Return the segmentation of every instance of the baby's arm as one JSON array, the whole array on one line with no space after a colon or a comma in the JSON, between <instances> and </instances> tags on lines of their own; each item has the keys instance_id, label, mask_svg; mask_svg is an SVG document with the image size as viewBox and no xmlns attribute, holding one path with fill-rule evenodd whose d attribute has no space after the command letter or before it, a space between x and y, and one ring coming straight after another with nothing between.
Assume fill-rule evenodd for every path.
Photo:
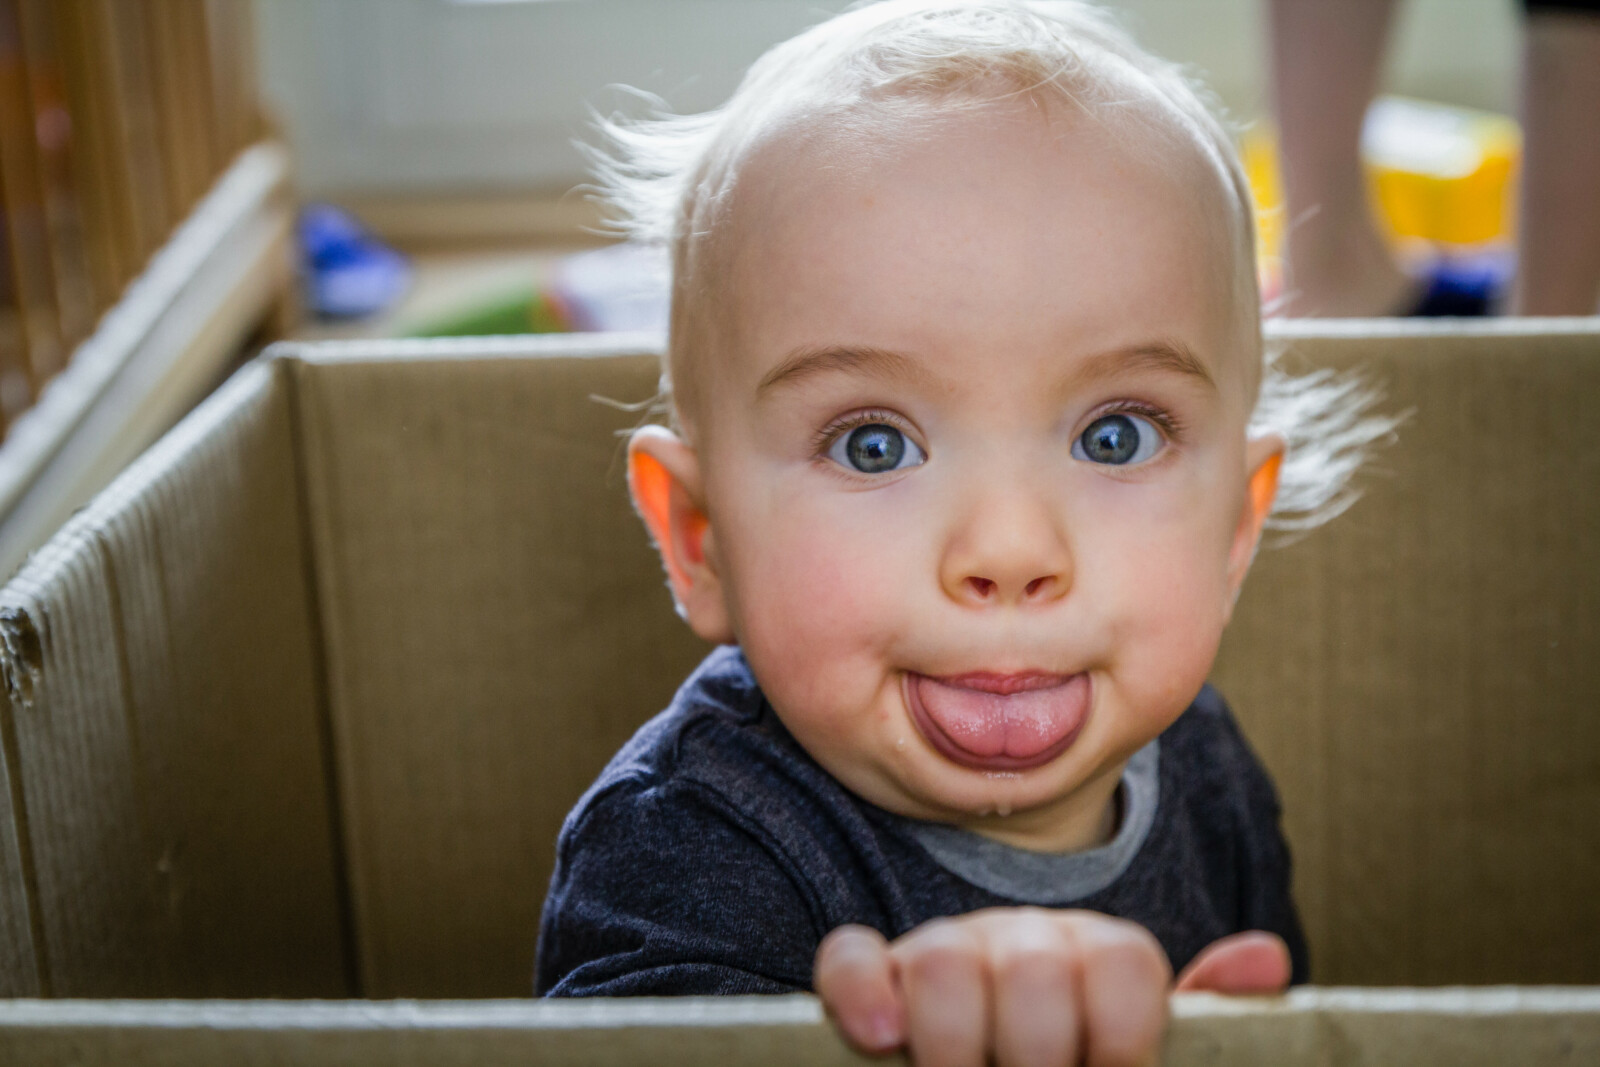
<instances>
[{"instance_id":1,"label":"baby's arm","mask_svg":"<svg viewBox=\"0 0 1600 1067\"><path fill-rule=\"evenodd\" d=\"M997 908L925 924L891 943L866 926L839 927L822 942L816 957L815 987L847 1041L873 1054L905 1046L918 1067L995 1064L1001 1067L1082 1062L1093 1065L1153 1063L1167 1020L1167 994L1173 987L1170 965L1157 939L1137 924L1088 911ZM1225 937L1204 950L1185 970L1175 988L1244 994L1280 992L1288 985L1290 966L1285 944L1274 935L1252 932Z\"/></svg>"}]
</instances>

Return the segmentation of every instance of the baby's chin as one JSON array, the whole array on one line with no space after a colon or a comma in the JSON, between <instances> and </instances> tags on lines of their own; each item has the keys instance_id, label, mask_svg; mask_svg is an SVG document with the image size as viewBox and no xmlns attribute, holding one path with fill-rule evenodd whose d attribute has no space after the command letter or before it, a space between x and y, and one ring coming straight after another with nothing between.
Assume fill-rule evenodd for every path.
<instances>
[{"instance_id":1,"label":"baby's chin","mask_svg":"<svg viewBox=\"0 0 1600 1067\"><path fill-rule=\"evenodd\" d=\"M1108 836L1116 789L1125 760L1106 766L1097 765L1086 773L1082 768L1046 766L1023 772L991 771L977 772L958 767L954 775L939 767L926 777L931 780L904 783L900 788L913 810L889 809L903 815L956 826L1015 846L1038 851L1075 851L1103 844Z\"/></svg>"},{"instance_id":2,"label":"baby's chin","mask_svg":"<svg viewBox=\"0 0 1600 1067\"><path fill-rule=\"evenodd\" d=\"M829 772L855 794L881 808L906 817L953 825L1004 839L1012 829L1027 835L1056 836L1065 815L1070 822L1084 821L1088 816L1071 817L1075 808L1103 806L1103 801L1085 794L1084 784L1099 777L1100 768L1083 769L1081 762L1059 757L1050 763L1024 770L976 769L953 762L920 737L911 737L904 746L892 741L888 756L868 761L855 756L829 759L827 754L813 753Z\"/></svg>"}]
</instances>

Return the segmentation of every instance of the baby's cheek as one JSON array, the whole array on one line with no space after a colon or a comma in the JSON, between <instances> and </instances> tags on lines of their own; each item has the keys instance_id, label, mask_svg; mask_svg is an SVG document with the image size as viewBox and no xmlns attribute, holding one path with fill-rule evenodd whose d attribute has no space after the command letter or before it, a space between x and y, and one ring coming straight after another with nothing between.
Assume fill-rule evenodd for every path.
<instances>
[{"instance_id":1,"label":"baby's cheek","mask_svg":"<svg viewBox=\"0 0 1600 1067\"><path fill-rule=\"evenodd\" d=\"M1135 596L1143 608L1126 619L1130 631L1118 655L1124 680L1137 695L1137 702L1156 711L1180 710L1194 696L1209 674L1222 633L1226 583L1213 573L1206 560L1178 552L1165 557L1162 565L1144 569L1136 580Z\"/></svg>"},{"instance_id":2,"label":"baby's cheek","mask_svg":"<svg viewBox=\"0 0 1600 1067\"><path fill-rule=\"evenodd\" d=\"M750 559L737 584L738 611L746 653L770 660L773 671L780 671L792 687L826 692L835 690L842 674L861 669L862 663L880 655L902 609L894 590L904 587L882 567L837 551L826 551L811 538L792 536L767 540L759 557Z\"/></svg>"},{"instance_id":3,"label":"baby's cheek","mask_svg":"<svg viewBox=\"0 0 1600 1067\"><path fill-rule=\"evenodd\" d=\"M753 624L784 635L788 643L799 645L849 643L870 617L875 606L870 577L834 554L806 550L812 547L804 542L775 542L764 560L756 562L750 582L742 583L752 594L744 598Z\"/></svg>"},{"instance_id":4,"label":"baby's cheek","mask_svg":"<svg viewBox=\"0 0 1600 1067\"><path fill-rule=\"evenodd\" d=\"M848 553L809 551L805 537L773 538L745 609L744 650L771 703L799 742L837 778L861 790L885 761L894 759L894 738L906 730L889 713L898 679L893 658L894 636L905 620L907 579L888 561L867 562Z\"/></svg>"}]
</instances>

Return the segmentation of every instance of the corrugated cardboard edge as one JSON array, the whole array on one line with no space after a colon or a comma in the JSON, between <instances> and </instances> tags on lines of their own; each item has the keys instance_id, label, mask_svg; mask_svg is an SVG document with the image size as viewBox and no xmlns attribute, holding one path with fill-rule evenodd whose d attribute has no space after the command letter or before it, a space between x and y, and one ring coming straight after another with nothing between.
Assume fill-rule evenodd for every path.
<instances>
[{"instance_id":1,"label":"corrugated cardboard edge","mask_svg":"<svg viewBox=\"0 0 1600 1067\"><path fill-rule=\"evenodd\" d=\"M313 362L481 359L550 356L604 356L665 352L666 339L660 332L634 332L396 339L386 338L279 343L271 351L275 356ZM1271 319L1263 324L1267 343L1290 343L1303 339L1336 338L1394 339L1412 337L1507 337L1597 334L1596 317L1561 317L1549 318L1430 320L1396 319Z\"/></svg>"},{"instance_id":2,"label":"corrugated cardboard edge","mask_svg":"<svg viewBox=\"0 0 1600 1067\"><path fill-rule=\"evenodd\" d=\"M151 898L140 885L114 887L103 882L110 872L140 871L145 865L143 827L148 812L136 800L140 747L128 706L128 665L120 631L123 595L110 568L115 531L155 497L166 495L175 470L242 415L275 408L283 421L283 446L288 449L289 409L285 368L260 360L243 369L134 464L29 559L0 595L0 630L6 639L0 656L11 698L0 709L17 810L14 818L33 937L38 992L58 995L95 990L85 977L106 973L122 984L99 989L170 993L173 987L148 939L166 928L150 927ZM103 859L45 865L42 835L60 834L64 811L80 804L115 815L87 821L71 846L85 856L104 847ZM29 775L14 774L27 750L15 728L26 715L36 736L46 728L59 735L49 742L83 771L59 776L29 765ZM55 703L93 712L56 721ZM307 549L297 516L292 537L302 560ZM346 980L325 987L337 995L352 992ZM73 879L67 890L55 883L58 875ZM324 783L327 769L317 765L313 776ZM309 625L312 603L308 595L303 607ZM343 863L328 869L342 877ZM77 605L58 615L61 604Z\"/></svg>"},{"instance_id":3,"label":"corrugated cardboard edge","mask_svg":"<svg viewBox=\"0 0 1600 1067\"><path fill-rule=\"evenodd\" d=\"M0 1001L0 1057L28 1063L67 1056L79 1064L194 1064L243 1060L253 1063L353 1064L378 1061L412 1064L660 1064L749 1063L767 1067L864 1063L838 1039L814 997L704 998L575 1001L371 1002ZM1253 999L1194 994L1174 996L1172 1023L1161 1062L1170 1065L1226 1064L1295 1067L1365 1063L1491 1065L1593 1063L1600 1054L1600 988L1329 989L1309 987L1278 998Z\"/></svg>"},{"instance_id":4,"label":"corrugated cardboard edge","mask_svg":"<svg viewBox=\"0 0 1600 1067\"><path fill-rule=\"evenodd\" d=\"M50 589L64 573L77 569L86 549L92 554L106 521L182 456L192 442L209 434L217 423L230 418L238 402L269 386L270 368L262 364L245 368L188 419L156 445L50 539L46 545L30 555L17 574L5 586L0 611L0 630L5 635L0 657L9 698L0 708L0 733L9 780L8 792L13 808L11 821L26 903L19 911L8 898L6 912L30 915L32 948L24 955L31 957L35 971L33 990L48 993L52 990L46 947L49 942L40 907L38 875L31 861L30 823L23 796L13 714L35 701L34 682L43 668L42 657L49 646L52 621L44 605ZM7 976L11 985L19 980Z\"/></svg>"},{"instance_id":5,"label":"corrugated cardboard edge","mask_svg":"<svg viewBox=\"0 0 1600 1067\"><path fill-rule=\"evenodd\" d=\"M280 343L269 350L277 357L319 363L352 362L399 362L409 360L477 360L498 358L575 357L601 357L663 352L665 340L659 332L631 332L404 339L370 339Z\"/></svg>"},{"instance_id":6,"label":"corrugated cardboard edge","mask_svg":"<svg viewBox=\"0 0 1600 1067\"><path fill-rule=\"evenodd\" d=\"M32 865L22 813L24 809L20 781L14 762L17 747L9 714L0 704L0 997L37 996L46 993L36 946L40 921L36 906L36 895L28 889L32 881ZM0 640L9 643L11 636L0 619Z\"/></svg>"}]
</instances>

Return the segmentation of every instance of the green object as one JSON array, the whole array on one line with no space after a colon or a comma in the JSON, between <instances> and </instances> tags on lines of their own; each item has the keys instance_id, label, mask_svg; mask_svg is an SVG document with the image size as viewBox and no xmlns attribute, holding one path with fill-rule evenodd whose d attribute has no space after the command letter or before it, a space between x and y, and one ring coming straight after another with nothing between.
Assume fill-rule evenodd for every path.
<instances>
[{"instance_id":1,"label":"green object","mask_svg":"<svg viewBox=\"0 0 1600 1067\"><path fill-rule=\"evenodd\" d=\"M406 337L446 337L568 332L571 328L559 305L538 288L516 290L454 311L431 321L426 321L406 331Z\"/></svg>"}]
</instances>

